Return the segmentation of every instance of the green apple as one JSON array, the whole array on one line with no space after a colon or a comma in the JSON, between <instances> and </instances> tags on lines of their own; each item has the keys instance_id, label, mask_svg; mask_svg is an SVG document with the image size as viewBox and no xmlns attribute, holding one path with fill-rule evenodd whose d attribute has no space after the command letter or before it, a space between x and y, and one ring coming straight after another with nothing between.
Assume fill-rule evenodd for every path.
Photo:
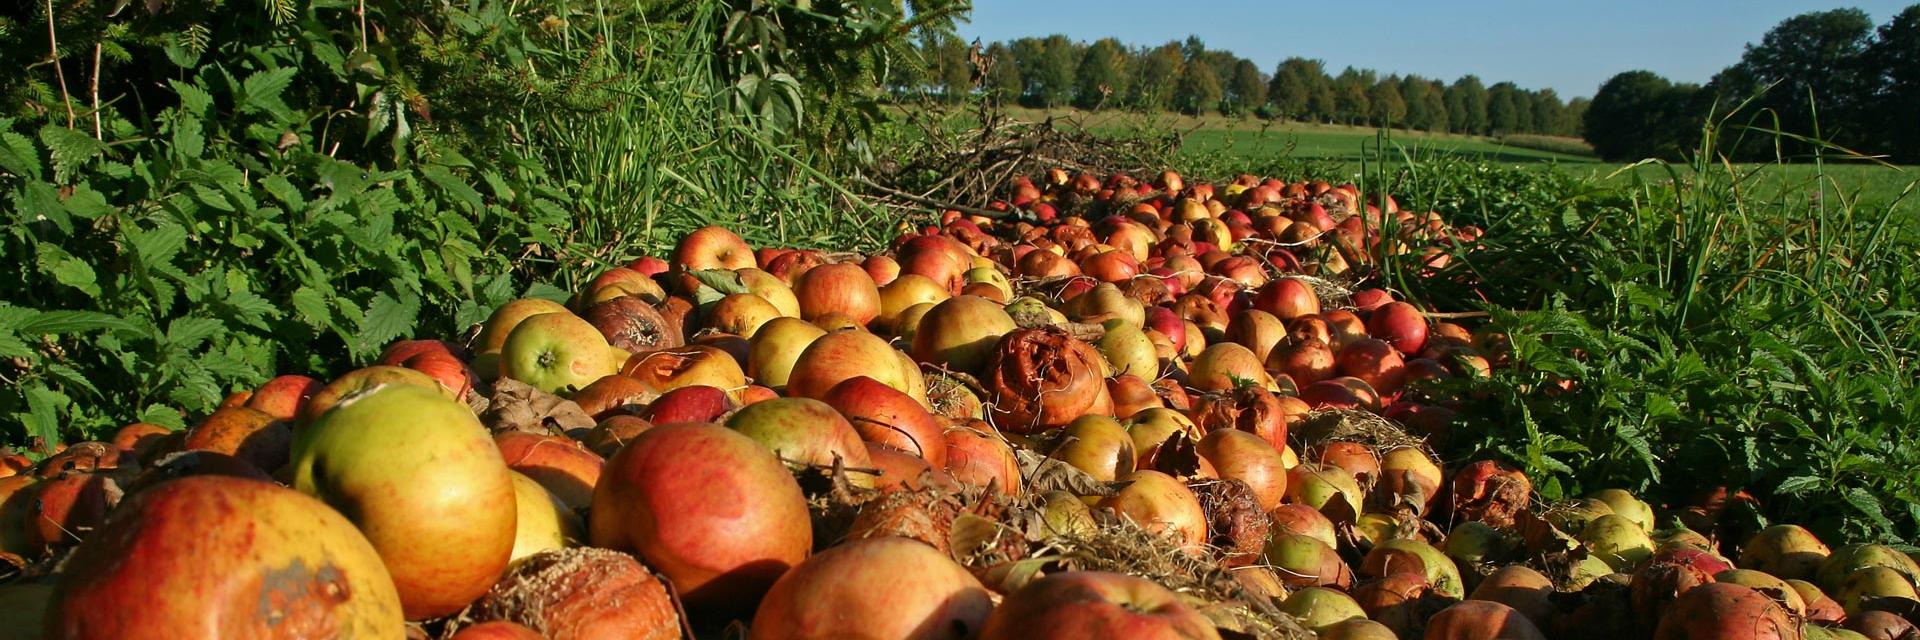
<instances>
[{"instance_id":1,"label":"green apple","mask_svg":"<svg viewBox=\"0 0 1920 640\"><path fill-rule=\"evenodd\" d=\"M614 361L611 348L605 338L592 324L570 313L551 313L533 316L519 323L508 337L501 350L501 374L549 393L584 387L600 378L617 372L620 363Z\"/></svg>"},{"instance_id":2,"label":"green apple","mask_svg":"<svg viewBox=\"0 0 1920 640\"><path fill-rule=\"evenodd\" d=\"M292 448L292 486L331 505L360 528L390 570L408 620L421 620L456 613L485 592L497 581L509 562L516 537L517 508L512 476L497 447L470 408L433 390L411 385L387 385L346 397L297 436Z\"/></svg>"}]
</instances>

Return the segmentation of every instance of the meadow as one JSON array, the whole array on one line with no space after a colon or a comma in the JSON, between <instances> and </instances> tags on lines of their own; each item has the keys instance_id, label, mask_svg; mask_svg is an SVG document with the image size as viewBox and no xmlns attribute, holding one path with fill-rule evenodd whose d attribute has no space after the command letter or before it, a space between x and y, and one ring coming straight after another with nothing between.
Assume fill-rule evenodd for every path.
<instances>
[{"instance_id":1,"label":"meadow","mask_svg":"<svg viewBox=\"0 0 1920 640\"><path fill-rule=\"evenodd\" d=\"M1623 164L1600 160L1579 139L1529 135L1503 138L1316 123L1275 121L1217 115L1149 114L1119 111L1044 110L1012 107L1007 113L1017 119L1040 121L1052 117L1056 122L1110 136L1146 136L1172 132L1181 135L1180 154L1208 162L1272 163L1280 159L1307 161L1322 171L1359 175L1368 163L1406 164L1409 160L1447 157L1498 166L1556 170L1599 186L1612 187L1691 180L1694 173L1690 165L1655 162ZM1903 213L1915 210L1920 194L1902 196L1920 180L1920 168L1885 164L1835 153L1823 163L1804 161L1766 164L1741 162L1732 168L1743 176L1742 183L1762 197L1815 189L1832 198L1868 204L1888 204Z\"/></svg>"}]
</instances>

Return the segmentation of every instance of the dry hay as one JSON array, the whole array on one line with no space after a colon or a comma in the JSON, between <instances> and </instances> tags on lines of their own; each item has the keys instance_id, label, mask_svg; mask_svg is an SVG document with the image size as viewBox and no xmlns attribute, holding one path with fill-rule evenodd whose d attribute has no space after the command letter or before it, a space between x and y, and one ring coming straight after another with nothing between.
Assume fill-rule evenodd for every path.
<instances>
[{"instance_id":1,"label":"dry hay","mask_svg":"<svg viewBox=\"0 0 1920 640\"><path fill-rule=\"evenodd\" d=\"M1424 439L1410 434L1394 422L1369 411L1342 408L1330 408L1311 412L1294 432L1308 449L1332 442L1357 442L1373 448L1376 454L1404 447L1418 448L1432 455Z\"/></svg>"},{"instance_id":2,"label":"dry hay","mask_svg":"<svg viewBox=\"0 0 1920 640\"><path fill-rule=\"evenodd\" d=\"M1055 532L1044 539L1030 558L1068 570L1113 572L1136 576L1155 582L1187 598L1220 627L1239 631L1249 637L1268 639L1301 639L1317 637L1292 617L1280 611L1272 599L1251 591L1231 575L1231 571L1210 556L1183 551L1169 536L1152 533L1131 521L1107 513L1097 513L1100 525L1088 531Z\"/></svg>"},{"instance_id":3,"label":"dry hay","mask_svg":"<svg viewBox=\"0 0 1920 640\"><path fill-rule=\"evenodd\" d=\"M1092 134L1082 121L1073 116L1051 116L1037 123L1014 118L986 100L968 117L979 125L955 133L952 126L960 112L930 104L904 111L908 124L921 132L905 152L896 157L881 159L872 174L860 179L872 204L907 210L954 209L981 215L987 212L970 206L1001 199L1016 176L1036 176L1055 168L1104 176L1111 172L1138 174L1157 171L1181 144L1182 132L1153 136L1113 137ZM1089 203L1060 202L1064 212Z\"/></svg>"}]
</instances>

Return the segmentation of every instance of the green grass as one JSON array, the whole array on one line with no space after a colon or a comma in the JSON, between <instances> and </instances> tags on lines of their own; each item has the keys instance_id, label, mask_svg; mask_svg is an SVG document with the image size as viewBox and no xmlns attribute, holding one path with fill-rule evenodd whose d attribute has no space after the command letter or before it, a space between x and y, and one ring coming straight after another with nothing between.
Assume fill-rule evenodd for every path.
<instances>
[{"instance_id":1,"label":"green grass","mask_svg":"<svg viewBox=\"0 0 1920 640\"><path fill-rule=\"evenodd\" d=\"M1693 180L1694 168L1682 165L1612 163L1593 156L1548 150L1543 147L1573 149L1585 146L1580 140L1543 136L1514 136L1507 140L1488 137L1295 122L1269 122L1260 119L1103 111L1012 109L1010 114L1022 119L1066 118L1096 133L1119 135L1148 135L1173 131L1182 133L1182 153L1209 166L1236 167L1271 166L1276 158L1307 161L1327 177L1356 177L1366 163L1442 157L1522 167L1550 167L1602 187L1628 187L1636 182L1657 184ZM1920 168L1888 166L1854 158L1819 163L1741 164L1732 168L1743 176L1740 187L1756 197L1771 200L1783 195L1817 188L1825 198L1864 204L1892 204L1902 213L1920 210L1920 193L1902 198L1920 179Z\"/></svg>"}]
</instances>

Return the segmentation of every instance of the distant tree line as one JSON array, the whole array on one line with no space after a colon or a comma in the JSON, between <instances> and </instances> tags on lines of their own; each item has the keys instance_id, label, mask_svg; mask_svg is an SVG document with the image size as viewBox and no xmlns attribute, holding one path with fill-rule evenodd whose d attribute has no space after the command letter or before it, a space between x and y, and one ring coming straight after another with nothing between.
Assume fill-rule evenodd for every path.
<instances>
[{"instance_id":1,"label":"distant tree line","mask_svg":"<svg viewBox=\"0 0 1920 640\"><path fill-rule=\"evenodd\" d=\"M1270 73L1252 61L1223 50L1208 49L1197 36L1152 47L1131 47L1111 37L1084 44L1059 35L979 45L966 43L949 34L929 33L920 38L915 55L892 68L888 82L894 91L958 101L978 91L1034 108L1078 107L1091 110L1118 109L1204 113L1484 135L1529 134L1577 136L1588 104L1584 98L1565 102L1551 89L1528 90L1506 81L1487 86L1471 74L1449 82L1414 75L1380 74L1372 70L1349 67L1331 76L1323 61L1298 57L1282 60Z\"/></svg>"},{"instance_id":2,"label":"distant tree line","mask_svg":"<svg viewBox=\"0 0 1920 640\"><path fill-rule=\"evenodd\" d=\"M1704 123L1733 114L1714 148L1739 160L1769 159L1778 154L1801 158L1814 148L1796 137L1814 137L1858 152L1886 155L1897 161L1920 163L1920 6L1908 7L1876 30L1868 14L1854 8L1802 14L1785 20L1747 47L1740 61L1716 74L1705 86L1672 82L1649 71L1628 71L1610 78L1600 87L1584 117L1584 135L1602 157L1613 159L1681 156L1699 145ZM1776 137L1767 129L1791 134Z\"/></svg>"}]
</instances>

